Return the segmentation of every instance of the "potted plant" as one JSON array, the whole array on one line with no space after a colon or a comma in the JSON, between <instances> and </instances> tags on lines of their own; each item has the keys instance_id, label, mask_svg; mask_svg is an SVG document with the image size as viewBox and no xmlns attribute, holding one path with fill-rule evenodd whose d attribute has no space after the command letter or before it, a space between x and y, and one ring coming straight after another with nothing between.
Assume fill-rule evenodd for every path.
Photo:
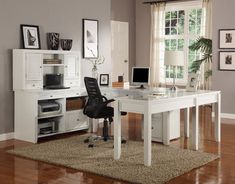
<instances>
[{"instance_id":1,"label":"potted plant","mask_svg":"<svg viewBox=\"0 0 235 184\"><path fill-rule=\"evenodd\" d=\"M189 46L189 49L193 51L200 51L202 54L202 58L198 60L193 61L193 62L190 68L190 72L197 73L199 71L200 67L203 62L208 62L212 63L212 40L207 38L201 37L199 37L193 44ZM207 80L212 74L212 70L209 70L205 71L205 79Z\"/></svg>"}]
</instances>

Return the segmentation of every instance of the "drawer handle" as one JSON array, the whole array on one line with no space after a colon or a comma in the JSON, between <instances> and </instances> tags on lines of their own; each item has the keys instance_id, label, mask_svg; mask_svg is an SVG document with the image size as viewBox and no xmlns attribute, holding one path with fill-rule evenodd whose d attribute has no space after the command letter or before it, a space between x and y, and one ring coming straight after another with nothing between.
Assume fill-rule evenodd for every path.
<instances>
[{"instance_id":1,"label":"drawer handle","mask_svg":"<svg viewBox=\"0 0 235 184\"><path fill-rule=\"evenodd\" d=\"M53 97L53 95L49 96L52 97Z\"/></svg>"},{"instance_id":2,"label":"drawer handle","mask_svg":"<svg viewBox=\"0 0 235 184\"><path fill-rule=\"evenodd\" d=\"M152 127L152 131L154 128L155 127Z\"/></svg>"},{"instance_id":3,"label":"drawer handle","mask_svg":"<svg viewBox=\"0 0 235 184\"><path fill-rule=\"evenodd\" d=\"M79 93L76 93L76 95L79 95Z\"/></svg>"},{"instance_id":4,"label":"drawer handle","mask_svg":"<svg viewBox=\"0 0 235 184\"><path fill-rule=\"evenodd\" d=\"M80 119L77 119L77 121L80 121Z\"/></svg>"}]
</instances>

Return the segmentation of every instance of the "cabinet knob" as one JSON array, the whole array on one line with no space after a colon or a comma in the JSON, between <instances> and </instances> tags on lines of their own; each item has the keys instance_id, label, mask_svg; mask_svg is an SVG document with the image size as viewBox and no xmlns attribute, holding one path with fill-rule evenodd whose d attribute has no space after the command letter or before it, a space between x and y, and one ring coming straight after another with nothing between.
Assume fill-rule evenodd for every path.
<instances>
[{"instance_id":1,"label":"cabinet knob","mask_svg":"<svg viewBox=\"0 0 235 184\"><path fill-rule=\"evenodd\" d=\"M42 66L39 67L42 68Z\"/></svg>"},{"instance_id":2,"label":"cabinet knob","mask_svg":"<svg viewBox=\"0 0 235 184\"><path fill-rule=\"evenodd\" d=\"M155 127L152 127L152 131L154 128Z\"/></svg>"},{"instance_id":3,"label":"cabinet knob","mask_svg":"<svg viewBox=\"0 0 235 184\"><path fill-rule=\"evenodd\" d=\"M35 87L35 84L31 85L34 87Z\"/></svg>"},{"instance_id":4,"label":"cabinet knob","mask_svg":"<svg viewBox=\"0 0 235 184\"><path fill-rule=\"evenodd\" d=\"M77 119L77 121L80 121L80 119Z\"/></svg>"},{"instance_id":5,"label":"cabinet knob","mask_svg":"<svg viewBox=\"0 0 235 184\"><path fill-rule=\"evenodd\" d=\"M53 97L53 95L49 96L52 97Z\"/></svg>"}]
</instances>

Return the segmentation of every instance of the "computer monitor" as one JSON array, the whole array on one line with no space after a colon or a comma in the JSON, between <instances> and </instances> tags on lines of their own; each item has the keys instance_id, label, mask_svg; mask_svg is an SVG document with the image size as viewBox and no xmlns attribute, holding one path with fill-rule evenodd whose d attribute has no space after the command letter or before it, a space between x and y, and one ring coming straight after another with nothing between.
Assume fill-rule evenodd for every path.
<instances>
[{"instance_id":1,"label":"computer monitor","mask_svg":"<svg viewBox=\"0 0 235 184\"><path fill-rule=\"evenodd\" d=\"M150 68L148 67L133 67L132 70L132 84L135 85L140 85L139 89L140 87L140 89L144 89L144 85L148 85L149 84L150 74Z\"/></svg>"},{"instance_id":2,"label":"computer monitor","mask_svg":"<svg viewBox=\"0 0 235 184\"><path fill-rule=\"evenodd\" d=\"M46 74L45 77L45 87L47 88L51 86L62 86L63 84L63 75L61 74Z\"/></svg>"}]
</instances>

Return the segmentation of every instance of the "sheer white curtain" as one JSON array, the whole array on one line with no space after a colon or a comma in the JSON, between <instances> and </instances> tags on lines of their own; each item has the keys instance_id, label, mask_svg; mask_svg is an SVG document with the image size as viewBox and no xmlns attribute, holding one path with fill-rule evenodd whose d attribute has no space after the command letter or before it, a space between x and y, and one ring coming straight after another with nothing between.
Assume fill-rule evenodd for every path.
<instances>
[{"instance_id":1,"label":"sheer white curtain","mask_svg":"<svg viewBox=\"0 0 235 184\"><path fill-rule=\"evenodd\" d=\"M162 48L162 44L164 44L164 21L165 3L159 3L155 4L152 4L151 7L151 26L150 53L150 57L151 77L151 86L158 86L160 82L160 75L161 75L159 71L160 71L160 49Z\"/></svg>"},{"instance_id":2,"label":"sheer white curtain","mask_svg":"<svg viewBox=\"0 0 235 184\"><path fill-rule=\"evenodd\" d=\"M203 12L203 23L204 25L202 26L203 30L203 36L206 38L212 39L212 0L203 0L202 8ZM212 64L210 63L203 63L201 67L201 71L202 87L205 89L211 89L211 77L209 77L206 81L205 76L205 72L212 69Z\"/></svg>"}]
</instances>

